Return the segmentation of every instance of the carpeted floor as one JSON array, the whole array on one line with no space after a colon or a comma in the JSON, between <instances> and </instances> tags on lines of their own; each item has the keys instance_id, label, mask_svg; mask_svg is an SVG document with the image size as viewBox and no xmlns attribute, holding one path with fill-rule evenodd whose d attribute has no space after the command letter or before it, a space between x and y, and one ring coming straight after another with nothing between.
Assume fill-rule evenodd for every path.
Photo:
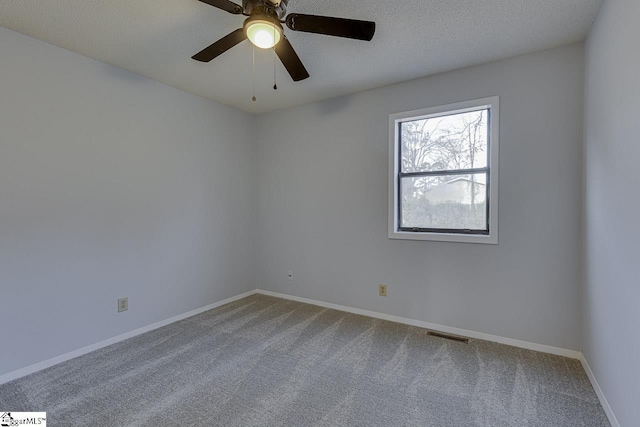
<instances>
[{"instance_id":1,"label":"carpeted floor","mask_svg":"<svg viewBox=\"0 0 640 427\"><path fill-rule=\"evenodd\" d=\"M261 295L254 295L0 386L0 411L47 411L48 426L215 426L234 427L265 426L390 427L394 426L493 427L508 426L609 427L606 417L579 361L477 340L465 344L431 336L423 329Z\"/></svg>"}]
</instances>

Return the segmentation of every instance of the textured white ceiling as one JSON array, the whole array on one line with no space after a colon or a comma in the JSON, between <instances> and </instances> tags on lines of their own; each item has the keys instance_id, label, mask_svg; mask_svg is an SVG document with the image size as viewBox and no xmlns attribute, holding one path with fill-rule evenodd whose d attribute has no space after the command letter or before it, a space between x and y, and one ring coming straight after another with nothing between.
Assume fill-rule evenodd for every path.
<instances>
[{"instance_id":1,"label":"textured white ceiling","mask_svg":"<svg viewBox=\"0 0 640 427\"><path fill-rule=\"evenodd\" d=\"M251 102L252 89L251 44L246 41L207 64L191 60L192 55L242 25L243 17L230 14L195 0L0 0L0 25L98 60L251 113L260 113L302 104L526 53L580 41L585 38L602 0L339 0L290 0L288 11L375 21L378 29L372 43L284 30L311 75L309 79L294 83L278 61L277 68L279 91L273 91L273 52L256 49L257 102Z\"/></svg>"}]
</instances>

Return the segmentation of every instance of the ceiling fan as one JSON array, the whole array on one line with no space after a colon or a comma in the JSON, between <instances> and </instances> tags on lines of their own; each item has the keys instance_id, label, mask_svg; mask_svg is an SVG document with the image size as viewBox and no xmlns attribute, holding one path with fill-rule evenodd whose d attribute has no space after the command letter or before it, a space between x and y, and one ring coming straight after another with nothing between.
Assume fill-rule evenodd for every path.
<instances>
[{"instance_id":1,"label":"ceiling fan","mask_svg":"<svg viewBox=\"0 0 640 427\"><path fill-rule=\"evenodd\" d=\"M282 22L291 30L369 41L373 38L375 31L375 22L293 13L286 15L286 10L289 0L243 0L242 6L227 0L199 0L202 2L236 15L243 15L248 17L244 22L243 27L236 30L194 55L192 59L204 62L209 62L226 51L248 38L255 46L264 49L274 48L275 52L294 81L304 80L310 76L283 31Z\"/></svg>"}]
</instances>

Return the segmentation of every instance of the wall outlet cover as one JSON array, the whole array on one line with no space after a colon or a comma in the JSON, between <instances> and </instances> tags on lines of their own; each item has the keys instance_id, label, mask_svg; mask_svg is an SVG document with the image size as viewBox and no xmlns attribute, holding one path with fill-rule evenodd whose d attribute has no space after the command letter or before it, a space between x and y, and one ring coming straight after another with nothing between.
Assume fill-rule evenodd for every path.
<instances>
[{"instance_id":1,"label":"wall outlet cover","mask_svg":"<svg viewBox=\"0 0 640 427\"><path fill-rule=\"evenodd\" d=\"M128 311L128 298L126 297L122 298L119 298L118 301L118 312Z\"/></svg>"}]
</instances>

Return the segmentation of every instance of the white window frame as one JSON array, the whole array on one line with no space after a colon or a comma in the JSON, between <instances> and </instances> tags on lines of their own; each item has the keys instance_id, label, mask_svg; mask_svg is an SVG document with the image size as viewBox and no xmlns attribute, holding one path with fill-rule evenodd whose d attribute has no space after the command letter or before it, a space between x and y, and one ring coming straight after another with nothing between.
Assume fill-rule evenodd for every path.
<instances>
[{"instance_id":1,"label":"white window frame","mask_svg":"<svg viewBox=\"0 0 640 427\"><path fill-rule=\"evenodd\" d=\"M393 239L422 240L432 241L498 244L498 237L499 151L499 96L485 98L405 112L396 113L389 116L389 147L388 238ZM481 234L449 233L417 231L399 231L399 168L400 138L399 127L401 123L416 120L450 115L479 110L486 108L490 110L488 125L490 141L488 145L489 149L488 162L489 173L488 216L489 234Z\"/></svg>"}]
</instances>

